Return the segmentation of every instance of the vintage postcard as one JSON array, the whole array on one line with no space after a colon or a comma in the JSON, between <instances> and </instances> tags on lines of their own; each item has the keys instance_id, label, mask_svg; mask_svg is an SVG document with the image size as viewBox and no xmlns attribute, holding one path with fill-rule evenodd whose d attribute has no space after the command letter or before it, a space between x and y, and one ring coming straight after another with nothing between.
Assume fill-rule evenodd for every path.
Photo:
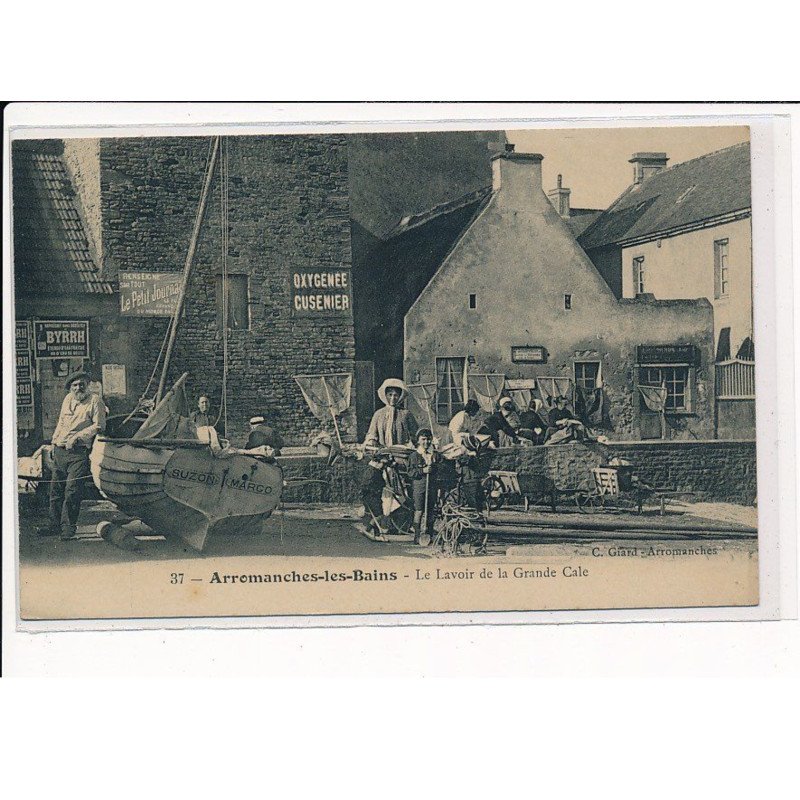
<instances>
[{"instance_id":1,"label":"vintage postcard","mask_svg":"<svg viewBox=\"0 0 800 800\"><path fill-rule=\"evenodd\" d=\"M756 341L754 322L750 127L744 124L634 127L522 127L361 132L138 134L12 136L11 163L16 392L19 605L21 621L294 616L758 606L760 597L756 451Z\"/></svg>"}]
</instances>

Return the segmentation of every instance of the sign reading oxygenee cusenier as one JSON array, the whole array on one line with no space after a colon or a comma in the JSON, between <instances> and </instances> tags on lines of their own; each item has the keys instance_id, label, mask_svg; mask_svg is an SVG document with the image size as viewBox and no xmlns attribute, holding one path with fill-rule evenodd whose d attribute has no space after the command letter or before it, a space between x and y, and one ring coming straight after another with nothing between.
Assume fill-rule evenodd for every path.
<instances>
[{"instance_id":1,"label":"sign reading oxygenee cusenier","mask_svg":"<svg viewBox=\"0 0 800 800\"><path fill-rule=\"evenodd\" d=\"M351 272L349 268L332 269L312 268L311 269L293 270L290 276L291 308L293 316L312 317L339 316L346 317L352 315L352 297Z\"/></svg>"},{"instance_id":2,"label":"sign reading oxygenee cusenier","mask_svg":"<svg viewBox=\"0 0 800 800\"><path fill-rule=\"evenodd\" d=\"M34 322L34 337L35 347L34 354L37 359L78 358L89 358L89 321L69 320L45 320Z\"/></svg>"},{"instance_id":3,"label":"sign reading oxygenee cusenier","mask_svg":"<svg viewBox=\"0 0 800 800\"><path fill-rule=\"evenodd\" d=\"M120 313L124 316L172 316L177 305L183 279L182 273L132 272L121 271L119 277Z\"/></svg>"}]
</instances>

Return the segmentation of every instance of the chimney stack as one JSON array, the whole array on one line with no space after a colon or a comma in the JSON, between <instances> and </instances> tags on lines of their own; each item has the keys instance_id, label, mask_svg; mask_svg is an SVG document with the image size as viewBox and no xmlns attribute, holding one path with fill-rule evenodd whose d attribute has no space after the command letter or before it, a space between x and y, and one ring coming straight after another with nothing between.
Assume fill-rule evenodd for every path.
<instances>
[{"instance_id":1,"label":"chimney stack","mask_svg":"<svg viewBox=\"0 0 800 800\"><path fill-rule=\"evenodd\" d=\"M514 144L507 144L505 152L496 153L492 158L493 182L493 191L497 191L502 188L506 195L529 195L533 192L542 192L542 154L514 152Z\"/></svg>"},{"instance_id":2,"label":"chimney stack","mask_svg":"<svg viewBox=\"0 0 800 800\"><path fill-rule=\"evenodd\" d=\"M570 217L570 199L571 189L562 187L562 174L557 175L557 187L547 192L547 196L551 203L562 218L567 219Z\"/></svg>"},{"instance_id":3,"label":"chimney stack","mask_svg":"<svg viewBox=\"0 0 800 800\"><path fill-rule=\"evenodd\" d=\"M667 165L668 158L666 152L639 152L634 154L628 162L634 164L634 184L638 185L651 176L665 169Z\"/></svg>"}]
</instances>

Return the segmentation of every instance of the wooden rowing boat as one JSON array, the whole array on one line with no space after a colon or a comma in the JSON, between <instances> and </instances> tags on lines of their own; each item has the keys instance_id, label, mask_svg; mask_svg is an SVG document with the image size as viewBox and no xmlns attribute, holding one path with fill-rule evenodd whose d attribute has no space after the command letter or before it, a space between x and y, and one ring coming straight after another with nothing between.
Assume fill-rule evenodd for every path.
<instances>
[{"instance_id":1,"label":"wooden rowing boat","mask_svg":"<svg viewBox=\"0 0 800 800\"><path fill-rule=\"evenodd\" d=\"M166 536L178 536L196 550L202 550L209 534L259 533L279 502L283 485L283 475L279 466L267 460L247 455L236 454L224 457L214 453L209 445L197 441L114 439L98 437L91 455L93 477L100 492L127 514L141 520L156 532Z\"/></svg>"},{"instance_id":2,"label":"wooden rowing boat","mask_svg":"<svg viewBox=\"0 0 800 800\"><path fill-rule=\"evenodd\" d=\"M189 375L185 372L162 398L196 248L220 145L220 137L214 137L197 214L186 258L180 291L163 350L164 359L154 406L145 417L137 413L145 407L138 407L124 419L121 426L107 426L107 435L97 437L90 458L94 481L101 493L126 513L141 520L155 531L167 536L178 536L195 549L202 550L209 534L257 532L279 503L283 486L283 472L272 459L220 445L215 431L208 429L208 441L198 441L195 429L179 409L178 394ZM223 321L223 355L227 353L227 323ZM223 276L227 275L227 252L223 243Z\"/></svg>"}]
</instances>

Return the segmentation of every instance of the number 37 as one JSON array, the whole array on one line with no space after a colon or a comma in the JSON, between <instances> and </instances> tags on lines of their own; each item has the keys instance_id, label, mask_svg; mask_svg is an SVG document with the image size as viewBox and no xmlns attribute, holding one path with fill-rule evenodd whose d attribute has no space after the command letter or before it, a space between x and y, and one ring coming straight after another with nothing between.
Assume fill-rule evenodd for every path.
<instances>
[{"instance_id":1,"label":"number 37","mask_svg":"<svg viewBox=\"0 0 800 800\"><path fill-rule=\"evenodd\" d=\"M184 573L171 573L170 578L170 584L183 584Z\"/></svg>"}]
</instances>

